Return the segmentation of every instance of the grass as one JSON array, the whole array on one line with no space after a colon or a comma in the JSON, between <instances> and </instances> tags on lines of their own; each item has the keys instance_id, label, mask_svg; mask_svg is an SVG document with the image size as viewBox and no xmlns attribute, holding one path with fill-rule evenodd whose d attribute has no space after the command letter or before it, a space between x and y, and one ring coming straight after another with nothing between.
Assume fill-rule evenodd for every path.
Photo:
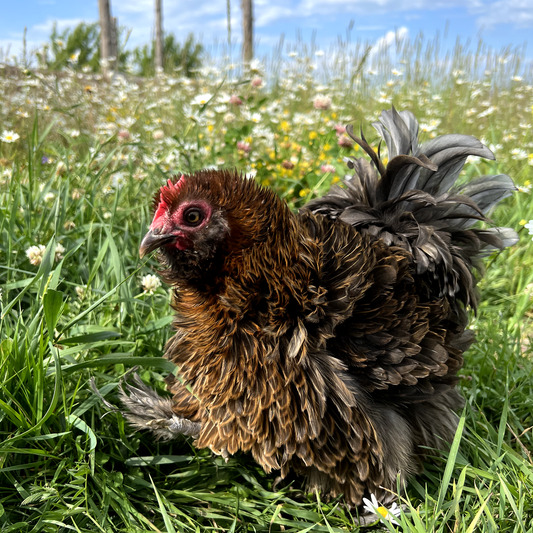
<instances>
[{"instance_id":1,"label":"grass","mask_svg":"<svg viewBox=\"0 0 533 533\"><path fill-rule=\"evenodd\" d=\"M21 137L13 143L0 142L0 285L1 289L0 364L0 524L2 531L40 532L71 531L266 531L354 531L357 518L338 501L324 502L319 494L306 494L297 478L280 487L244 453L224 461L205 450L196 450L188 438L164 444L131 430L117 413L109 413L88 386L91 377L107 400L115 402L118 377L137 364L145 381L163 390L163 378L173 367L161 357L164 343L171 334L168 290L160 286L152 293L143 290L142 279L157 265L139 260L137 250L150 219L152 193L170 173L215 166L238 167L274 189L296 208L344 176L344 155L362 156L355 148L341 147L334 126L351 122L364 125L367 136L374 140L369 123L391 104L413 110L422 124L423 138L453 131L479 136L496 151L498 162L471 161L461 179L489 173L508 173L523 188L493 214L494 221L518 229L533 216L533 202L528 190L533 174L532 112L533 88L519 52L505 51L499 56L479 49L476 55L457 47L444 63L435 52L436 42L399 41L394 65L388 55L374 56L361 45L337 76L331 54L330 69L313 70L314 55L282 58L265 74L259 66L250 78L229 81L225 69L206 67L195 81L169 77L139 81L119 79L108 85L86 73L36 74L0 70L0 131L12 130ZM380 527L393 531L442 532L533 532L533 365L530 345L533 244L522 227L520 244L486 260L491 265L481 285L482 303L472 322L479 340L468 353L460 387L467 401L450 454L429 460L424 473L413 480L402 498L403 510L398 526L383 522ZM312 102L318 93L331 99L327 109L315 110ZM45 246L32 265L25 251L38 244ZM243 105L228 104L232 95L238 95ZM338 53L349 46L340 42Z\"/></svg>"}]
</instances>

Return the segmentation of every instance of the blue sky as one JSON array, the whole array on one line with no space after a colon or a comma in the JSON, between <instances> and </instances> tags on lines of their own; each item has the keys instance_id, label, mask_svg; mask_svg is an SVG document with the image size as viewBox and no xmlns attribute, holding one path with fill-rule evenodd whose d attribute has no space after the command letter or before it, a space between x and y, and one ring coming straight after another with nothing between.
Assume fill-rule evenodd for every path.
<instances>
[{"instance_id":1,"label":"blue sky","mask_svg":"<svg viewBox=\"0 0 533 533\"><path fill-rule=\"evenodd\" d=\"M301 31L304 41L310 42L311 34L316 30L317 44L324 49L340 35L345 35L349 22L353 20L352 38L375 41L385 38L388 32L399 30L412 37L421 31L430 39L439 31L443 34L447 20L449 24L448 35L443 47L452 48L458 35L464 41L469 38L476 44L479 33L487 44L497 49L510 45L517 46L523 44L533 33L533 0L255 0L256 39L259 43L261 52L265 52L279 40L280 34L284 33L287 41L295 41L297 29ZM24 27L27 27L28 48L32 49L48 39L54 20L60 30L69 26L73 27L80 21L96 21L98 17L98 0L0 0L0 47L5 52L10 43L12 54L20 51ZM226 0L163 0L165 30L174 32L180 38L193 31L207 45L227 37ZM131 28L130 47L150 41L153 24L153 0L111 0L113 15L118 17L120 25ZM240 42L240 0L231 0L233 37ZM528 46L527 57L533 57L532 47Z\"/></svg>"}]
</instances>

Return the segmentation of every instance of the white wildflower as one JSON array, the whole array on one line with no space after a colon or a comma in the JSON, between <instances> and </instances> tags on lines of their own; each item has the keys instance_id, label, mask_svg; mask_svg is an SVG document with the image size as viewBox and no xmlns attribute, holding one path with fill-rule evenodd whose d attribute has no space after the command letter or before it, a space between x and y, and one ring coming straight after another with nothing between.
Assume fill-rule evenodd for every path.
<instances>
[{"instance_id":1,"label":"white wildflower","mask_svg":"<svg viewBox=\"0 0 533 533\"><path fill-rule=\"evenodd\" d=\"M511 149L512 159L519 160L527 159L528 155L526 151L522 149L519 148Z\"/></svg>"},{"instance_id":2,"label":"white wildflower","mask_svg":"<svg viewBox=\"0 0 533 533\"><path fill-rule=\"evenodd\" d=\"M73 138L75 138L79 136L80 135L80 131L78 130L71 130L70 132L70 136Z\"/></svg>"},{"instance_id":3,"label":"white wildflower","mask_svg":"<svg viewBox=\"0 0 533 533\"><path fill-rule=\"evenodd\" d=\"M63 253L65 252L65 248L59 243L58 243L55 248L55 261L60 261L62 258L63 260Z\"/></svg>"},{"instance_id":4,"label":"white wildflower","mask_svg":"<svg viewBox=\"0 0 533 533\"><path fill-rule=\"evenodd\" d=\"M363 497L364 510L371 514L375 514L379 516L382 521L388 521L398 526L398 522L394 519L401 514L401 510L395 502L389 509L379 504L375 495L371 493L371 500Z\"/></svg>"},{"instance_id":5,"label":"white wildflower","mask_svg":"<svg viewBox=\"0 0 533 533\"><path fill-rule=\"evenodd\" d=\"M42 244L32 246L26 250L26 254L31 264L36 265L40 265L43 259L44 253L47 248L43 245Z\"/></svg>"},{"instance_id":6,"label":"white wildflower","mask_svg":"<svg viewBox=\"0 0 533 533\"><path fill-rule=\"evenodd\" d=\"M224 115L223 119L225 123L230 123L234 121L236 117L234 117L236 116L232 113L229 112Z\"/></svg>"},{"instance_id":7,"label":"white wildflower","mask_svg":"<svg viewBox=\"0 0 533 533\"><path fill-rule=\"evenodd\" d=\"M165 134L163 130L159 129L156 129L152 134L154 140L162 140L165 136Z\"/></svg>"},{"instance_id":8,"label":"white wildflower","mask_svg":"<svg viewBox=\"0 0 533 533\"><path fill-rule=\"evenodd\" d=\"M12 143L18 140L20 137L18 134L13 131L4 130L1 136L0 137L0 141L7 143Z\"/></svg>"},{"instance_id":9,"label":"white wildflower","mask_svg":"<svg viewBox=\"0 0 533 533\"><path fill-rule=\"evenodd\" d=\"M76 286L75 289L75 291L79 299L82 300L85 296L85 287L80 286Z\"/></svg>"},{"instance_id":10,"label":"white wildflower","mask_svg":"<svg viewBox=\"0 0 533 533\"><path fill-rule=\"evenodd\" d=\"M145 293L153 294L156 289L161 286L161 281L156 275L148 274L141 279L141 284Z\"/></svg>"},{"instance_id":11,"label":"white wildflower","mask_svg":"<svg viewBox=\"0 0 533 533\"><path fill-rule=\"evenodd\" d=\"M490 115L494 113L495 110L496 112L496 107L492 106L490 106L483 112L478 115L478 118L482 118Z\"/></svg>"},{"instance_id":12,"label":"white wildflower","mask_svg":"<svg viewBox=\"0 0 533 533\"><path fill-rule=\"evenodd\" d=\"M47 202L53 201L55 198L55 194L51 192L44 194L44 201Z\"/></svg>"},{"instance_id":13,"label":"white wildflower","mask_svg":"<svg viewBox=\"0 0 533 533\"><path fill-rule=\"evenodd\" d=\"M208 93L204 93L206 94L201 94L197 95L192 99L191 104L192 105L205 105L211 99L213 95Z\"/></svg>"}]
</instances>

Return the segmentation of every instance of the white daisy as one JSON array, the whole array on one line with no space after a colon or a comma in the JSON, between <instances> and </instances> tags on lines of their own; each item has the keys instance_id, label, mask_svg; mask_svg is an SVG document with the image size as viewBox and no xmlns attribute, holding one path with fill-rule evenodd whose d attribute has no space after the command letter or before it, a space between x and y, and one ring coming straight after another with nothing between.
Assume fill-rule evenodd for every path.
<instances>
[{"instance_id":1,"label":"white daisy","mask_svg":"<svg viewBox=\"0 0 533 533\"><path fill-rule=\"evenodd\" d=\"M12 143L18 140L20 137L18 134L13 131L10 131L4 130L1 136L0 137L0 141L7 143Z\"/></svg>"},{"instance_id":2,"label":"white daisy","mask_svg":"<svg viewBox=\"0 0 533 533\"><path fill-rule=\"evenodd\" d=\"M391 522L392 524L399 525L395 518L401 514L401 510L395 501L389 509L381 505L374 494L371 494L371 500L363 497L364 510L371 514L375 514L379 516L381 520L385 520Z\"/></svg>"}]
</instances>

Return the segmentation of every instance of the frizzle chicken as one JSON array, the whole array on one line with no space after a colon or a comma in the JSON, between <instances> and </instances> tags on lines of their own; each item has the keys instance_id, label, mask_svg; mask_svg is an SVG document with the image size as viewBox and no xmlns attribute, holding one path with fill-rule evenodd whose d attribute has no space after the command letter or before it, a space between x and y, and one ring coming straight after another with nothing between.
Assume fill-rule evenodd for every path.
<instances>
[{"instance_id":1,"label":"frizzle chicken","mask_svg":"<svg viewBox=\"0 0 533 533\"><path fill-rule=\"evenodd\" d=\"M348 504L358 506L369 493L386 503L397 488L397 473L404 479L418 471L428 449L443 449L453 438L462 399L455 387L465 351L474 339L467 327L467 308L476 308L475 271L482 271L481 255L517 242L516 232L506 228L474 229L473 225L516 188L507 175L483 176L460 188L454 184L469 154L493 160L493 153L473 136L445 135L418 146L418 123L411 112L384 111L375 127L387 144L389 161L386 167L364 138L347 131L372 159L347 159L354 175L295 214L271 191L231 171L205 170L168 182L157 195L154 218L140 248L141 257L158 249L165 281L173 288L174 334L166 346L166 357L178 366L180 380L171 375L166 380L173 399L160 398L137 378L122 391L125 413L130 422L165 439L181 434L195 435L197 446L225 456L247 450L267 472L279 470L282 478L291 470L307 478L309 487L334 496L342 494Z\"/></svg>"}]
</instances>

